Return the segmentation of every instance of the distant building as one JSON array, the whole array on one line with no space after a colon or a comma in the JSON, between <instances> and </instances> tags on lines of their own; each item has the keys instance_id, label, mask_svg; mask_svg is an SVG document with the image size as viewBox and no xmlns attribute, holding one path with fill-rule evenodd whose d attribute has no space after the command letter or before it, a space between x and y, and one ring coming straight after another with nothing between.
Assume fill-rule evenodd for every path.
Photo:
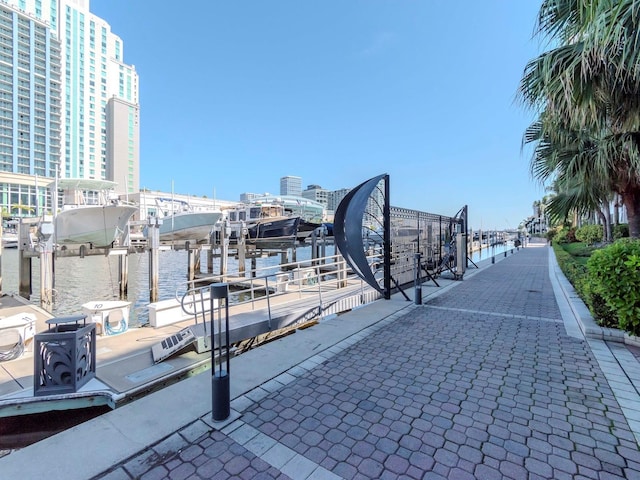
<instances>
[{"instance_id":1,"label":"distant building","mask_svg":"<svg viewBox=\"0 0 640 480\"><path fill-rule=\"evenodd\" d=\"M302 181L301 177L291 176L286 176L280 178L280 195L285 195L302 196Z\"/></svg>"},{"instance_id":2,"label":"distant building","mask_svg":"<svg viewBox=\"0 0 640 480\"><path fill-rule=\"evenodd\" d=\"M327 206L329 210L334 211L336 210L339 204L344 197L349 193L350 189L343 188L338 190L330 191L328 194L328 202Z\"/></svg>"},{"instance_id":3,"label":"distant building","mask_svg":"<svg viewBox=\"0 0 640 480\"><path fill-rule=\"evenodd\" d=\"M241 194L240 195L240 202L246 203L250 203L251 202L256 198L260 196L261 196L261 194L251 193L243 193Z\"/></svg>"},{"instance_id":4,"label":"distant building","mask_svg":"<svg viewBox=\"0 0 640 480\"><path fill-rule=\"evenodd\" d=\"M365 216L364 221L366 225L375 227L382 225L383 219L384 193L379 189L375 189L372 193L367 203L365 210ZM328 192L328 215L332 216L335 212L343 198L352 190L344 188L334 191Z\"/></svg>"},{"instance_id":5,"label":"distant building","mask_svg":"<svg viewBox=\"0 0 640 480\"><path fill-rule=\"evenodd\" d=\"M319 203L323 205L327 208L328 206L328 201L329 191L319 186L320 185L313 185L309 185L306 190L302 191L302 197Z\"/></svg>"}]
</instances>

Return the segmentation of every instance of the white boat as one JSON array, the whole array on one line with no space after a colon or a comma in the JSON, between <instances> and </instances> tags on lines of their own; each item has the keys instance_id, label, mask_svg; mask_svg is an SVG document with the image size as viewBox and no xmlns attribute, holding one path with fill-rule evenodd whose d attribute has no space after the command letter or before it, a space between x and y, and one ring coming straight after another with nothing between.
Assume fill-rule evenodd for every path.
<instances>
[{"instance_id":1,"label":"white boat","mask_svg":"<svg viewBox=\"0 0 640 480\"><path fill-rule=\"evenodd\" d=\"M89 302L82 305L82 312L87 315L88 320L96 324L96 333L99 335L115 335L125 332L128 328L131 302L119 300L100 300Z\"/></svg>"},{"instance_id":2,"label":"white boat","mask_svg":"<svg viewBox=\"0 0 640 480\"><path fill-rule=\"evenodd\" d=\"M214 226L222 216L222 212L218 208L204 207L197 207L191 206L187 201L160 197L156 199L156 204L158 208L158 218L162 219L162 223L159 227L159 237L160 241L181 241L194 240L198 242L208 241L212 230Z\"/></svg>"},{"instance_id":3,"label":"white boat","mask_svg":"<svg viewBox=\"0 0 640 480\"><path fill-rule=\"evenodd\" d=\"M128 223L130 219L138 210L136 206L124 204L111 195L117 184L113 182L104 180L78 179L58 179L49 186L55 189L63 191L63 207L54 215L54 225L55 243L63 245L68 244L90 244L95 247L107 247L122 241L124 233L128 231Z\"/></svg>"}]
</instances>

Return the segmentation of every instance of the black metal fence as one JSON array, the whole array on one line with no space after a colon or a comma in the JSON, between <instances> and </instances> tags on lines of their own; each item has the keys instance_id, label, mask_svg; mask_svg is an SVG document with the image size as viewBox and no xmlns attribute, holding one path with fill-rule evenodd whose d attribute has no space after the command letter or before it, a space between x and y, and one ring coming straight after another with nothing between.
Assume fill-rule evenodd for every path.
<instances>
[{"instance_id":1,"label":"black metal fence","mask_svg":"<svg viewBox=\"0 0 640 480\"><path fill-rule=\"evenodd\" d=\"M466 226L465 209L461 210L458 215L452 217L397 207L390 207L391 266L391 276L400 285L414 281L414 271L416 254L420 253L421 269L435 277L446 270L453 269L456 265L454 235L466 233Z\"/></svg>"}]
</instances>

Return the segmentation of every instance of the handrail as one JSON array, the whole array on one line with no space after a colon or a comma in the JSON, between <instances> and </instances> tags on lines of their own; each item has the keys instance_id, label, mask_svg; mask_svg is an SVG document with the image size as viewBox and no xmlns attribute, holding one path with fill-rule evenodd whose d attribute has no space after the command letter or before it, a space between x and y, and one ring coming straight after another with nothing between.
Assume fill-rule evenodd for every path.
<instances>
[{"instance_id":1,"label":"handrail","mask_svg":"<svg viewBox=\"0 0 640 480\"><path fill-rule=\"evenodd\" d=\"M360 280L360 289L364 288L361 279L351 271L343 257L339 253L323 257L262 267L242 273L249 275L239 278L240 272L215 275L188 281L176 290L176 297L185 313L193 317L197 324L201 318L206 327L206 316L208 312L209 285L202 286L203 283L227 283L231 293L229 299L231 305L251 304L251 309L266 308L270 327L272 318L272 296L287 292L296 293L299 300L311 294L317 296L320 314L324 311L325 295L328 291L340 289L356 279ZM413 249L398 249L393 256L393 276L408 269L409 273L413 276ZM380 251L373 247L367 256L370 265L379 275Z\"/></svg>"},{"instance_id":2,"label":"handrail","mask_svg":"<svg viewBox=\"0 0 640 480\"><path fill-rule=\"evenodd\" d=\"M205 316L208 311L205 302L208 298L209 286L197 286L203 282L218 283L225 279L232 293L230 298L233 305L251 303L252 309L256 309L260 299L265 301L270 327L272 316L271 296L275 293L288 291L290 286L294 286L299 298L303 298L305 293L317 292L321 312L324 298L322 296L323 290L339 289L349 277L346 264L340 254L325 257L260 268L253 271L253 276L232 280L232 274L212 276L186 282L184 293L180 294L181 288L177 289L175 296L180 303L184 313L194 317L195 322L199 324L200 318L206 324ZM334 266L333 271L324 271L322 266ZM255 275L262 270L271 272ZM295 274L293 279L288 275L292 272ZM264 295L256 295L257 292L264 292ZM248 299L241 299L244 294ZM286 280L279 276L287 276Z\"/></svg>"}]
</instances>

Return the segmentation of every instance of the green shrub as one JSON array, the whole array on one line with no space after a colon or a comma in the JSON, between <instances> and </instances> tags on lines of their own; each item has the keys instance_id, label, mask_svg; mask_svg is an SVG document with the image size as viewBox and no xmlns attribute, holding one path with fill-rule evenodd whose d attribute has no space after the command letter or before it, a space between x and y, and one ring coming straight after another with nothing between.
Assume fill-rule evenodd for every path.
<instances>
[{"instance_id":1,"label":"green shrub","mask_svg":"<svg viewBox=\"0 0 640 480\"><path fill-rule=\"evenodd\" d=\"M619 322L619 327L635 335L640 335L640 240L621 239L609 246L594 252L587 263L591 295L600 295L606 304L615 314Z\"/></svg>"},{"instance_id":2,"label":"green shrub","mask_svg":"<svg viewBox=\"0 0 640 480\"><path fill-rule=\"evenodd\" d=\"M552 227L554 228L550 228L546 233L546 237L548 241L553 241L556 236L558 232L558 228L556 227Z\"/></svg>"},{"instance_id":3,"label":"green shrub","mask_svg":"<svg viewBox=\"0 0 640 480\"><path fill-rule=\"evenodd\" d=\"M554 238L555 242L562 243L571 243L576 242L575 231L577 230L573 227L569 228L570 227L560 227L557 231Z\"/></svg>"},{"instance_id":4,"label":"green shrub","mask_svg":"<svg viewBox=\"0 0 640 480\"><path fill-rule=\"evenodd\" d=\"M572 243L568 243L563 245L563 247L568 253L574 257L582 257L588 259L596 248L597 247L589 246L582 242L576 242ZM586 260L578 259L577 261L580 263L586 264Z\"/></svg>"},{"instance_id":5,"label":"green shrub","mask_svg":"<svg viewBox=\"0 0 640 480\"><path fill-rule=\"evenodd\" d=\"M586 243L588 245L592 245L598 241L602 241L603 237L603 229L602 225L595 225L586 225L577 229L575 232L575 237L578 241Z\"/></svg>"},{"instance_id":6,"label":"green shrub","mask_svg":"<svg viewBox=\"0 0 640 480\"><path fill-rule=\"evenodd\" d=\"M562 246L554 245L554 251L556 255L556 259L560 268L567 279L573 286L580 297L587 303L588 299L587 294L584 287L588 272L585 266L579 263L577 259L568 252Z\"/></svg>"},{"instance_id":7,"label":"green shrub","mask_svg":"<svg viewBox=\"0 0 640 480\"><path fill-rule=\"evenodd\" d=\"M607 303L601 294L594 290L594 286L588 277L583 284L585 296L585 303L588 307L597 324L600 326L608 328L619 328L619 320L615 312Z\"/></svg>"},{"instance_id":8,"label":"green shrub","mask_svg":"<svg viewBox=\"0 0 640 480\"><path fill-rule=\"evenodd\" d=\"M614 241L625 237L629 237L629 228L628 224L618 224L613 226L613 231L612 233Z\"/></svg>"},{"instance_id":9,"label":"green shrub","mask_svg":"<svg viewBox=\"0 0 640 480\"><path fill-rule=\"evenodd\" d=\"M554 239L556 243L568 243L567 235L568 231L568 229L562 228L556 232Z\"/></svg>"}]
</instances>

